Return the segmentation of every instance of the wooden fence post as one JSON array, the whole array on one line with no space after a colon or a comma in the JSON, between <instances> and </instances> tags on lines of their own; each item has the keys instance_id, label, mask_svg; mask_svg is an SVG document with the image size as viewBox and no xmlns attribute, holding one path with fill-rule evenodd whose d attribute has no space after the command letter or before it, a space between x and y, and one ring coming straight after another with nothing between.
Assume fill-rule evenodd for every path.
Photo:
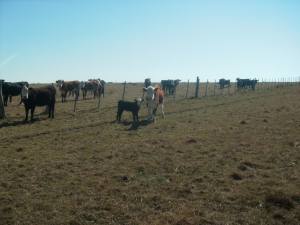
<instances>
[{"instance_id":1,"label":"wooden fence post","mask_svg":"<svg viewBox=\"0 0 300 225\"><path fill-rule=\"evenodd\" d=\"M189 83L189 79L188 81L186 94L186 99L188 95Z\"/></svg>"},{"instance_id":2,"label":"wooden fence post","mask_svg":"<svg viewBox=\"0 0 300 225\"><path fill-rule=\"evenodd\" d=\"M5 112L3 99L2 92L2 85L4 81L5 80L0 80L0 119L5 118Z\"/></svg>"},{"instance_id":3,"label":"wooden fence post","mask_svg":"<svg viewBox=\"0 0 300 225\"><path fill-rule=\"evenodd\" d=\"M198 96L199 90L199 86L200 80L198 76L197 78L196 85L195 98L199 97Z\"/></svg>"},{"instance_id":4,"label":"wooden fence post","mask_svg":"<svg viewBox=\"0 0 300 225\"><path fill-rule=\"evenodd\" d=\"M214 91L214 95L215 97L215 93L216 83L216 79L215 80Z\"/></svg>"},{"instance_id":5,"label":"wooden fence post","mask_svg":"<svg viewBox=\"0 0 300 225\"><path fill-rule=\"evenodd\" d=\"M125 91L126 85L126 80L124 83L123 95L122 100L124 100Z\"/></svg>"},{"instance_id":6,"label":"wooden fence post","mask_svg":"<svg viewBox=\"0 0 300 225\"><path fill-rule=\"evenodd\" d=\"M208 78L206 84L206 85L205 98L207 96L207 92L208 82Z\"/></svg>"}]
</instances>

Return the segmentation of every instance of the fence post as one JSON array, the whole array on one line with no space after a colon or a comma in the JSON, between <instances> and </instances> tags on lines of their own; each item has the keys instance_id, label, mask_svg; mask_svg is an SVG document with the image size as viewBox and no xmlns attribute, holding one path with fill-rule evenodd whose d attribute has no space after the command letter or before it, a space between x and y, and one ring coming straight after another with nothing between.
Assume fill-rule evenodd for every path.
<instances>
[{"instance_id":1,"label":"fence post","mask_svg":"<svg viewBox=\"0 0 300 225\"><path fill-rule=\"evenodd\" d=\"M196 85L195 98L199 97L198 96L199 90L199 84L200 80L198 76L197 75Z\"/></svg>"},{"instance_id":2,"label":"fence post","mask_svg":"<svg viewBox=\"0 0 300 225\"><path fill-rule=\"evenodd\" d=\"M2 85L4 81L5 80L0 80L0 119L5 118L5 112L3 99L2 92Z\"/></svg>"},{"instance_id":3,"label":"fence post","mask_svg":"<svg viewBox=\"0 0 300 225\"><path fill-rule=\"evenodd\" d=\"M186 99L188 95L189 83L189 79L188 81L186 94Z\"/></svg>"},{"instance_id":4,"label":"fence post","mask_svg":"<svg viewBox=\"0 0 300 225\"><path fill-rule=\"evenodd\" d=\"M215 93L216 83L216 79L215 80L214 91L214 95L215 97Z\"/></svg>"},{"instance_id":5,"label":"fence post","mask_svg":"<svg viewBox=\"0 0 300 225\"><path fill-rule=\"evenodd\" d=\"M126 80L124 83L123 95L122 100L124 100L124 97L126 85Z\"/></svg>"},{"instance_id":6,"label":"fence post","mask_svg":"<svg viewBox=\"0 0 300 225\"><path fill-rule=\"evenodd\" d=\"M76 107L77 101L75 97L74 106L74 113L76 111Z\"/></svg>"},{"instance_id":7,"label":"fence post","mask_svg":"<svg viewBox=\"0 0 300 225\"><path fill-rule=\"evenodd\" d=\"M228 90L228 95L230 93L230 89L231 85L230 86L230 81L229 79Z\"/></svg>"},{"instance_id":8,"label":"fence post","mask_svg":"<svg viewBox=\"0 0 300 225\"><path fill-rule=\"evenodd\" d=\"M208 82L208 78L206 84L205 97L207 96L207 92Z\"/></svg>"}]
</instances>

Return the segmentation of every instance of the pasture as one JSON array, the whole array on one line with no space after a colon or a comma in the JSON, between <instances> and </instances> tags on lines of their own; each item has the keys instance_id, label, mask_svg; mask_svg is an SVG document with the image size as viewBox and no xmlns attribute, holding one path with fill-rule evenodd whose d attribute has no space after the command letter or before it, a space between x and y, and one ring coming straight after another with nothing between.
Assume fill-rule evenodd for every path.
<instances>
[{"instance_id":1,"label":"pasture","mask_svg":"<svg viewBox=\"0 0 300 225\"><path fill-rule=\"evenodd\" d=\"M161 118L161 107L157 111L157 123L147 123L147 109L144 101L139 112L140 122L133 123L131 112L123 112L121 123L116 122L117 102L122 99L124 85L116 83L107 83L105 87L105 97L101 98L99 110L98 101L89 93L86 100L82 100L82 92L74 112L74 97L67 97L68 102L61 103L61 98L57 96L54 119L48 119L44 107L36 107L35 122L24 122L25 112L23 104L18 106L20 97L14 97L12 102L6 108L6 118L0 120L0 224L184 224L300 224L300 85L250 91L234 92L234 84L228 95L226 88L223 94L203 96L204 88L200 87L200 98L193 98L195 91L195 83L190 83L188 98L186 98L187 83L179 83L175 101L173 96L166 96L164 106L165 118ZM124 101L142 97L142 83L126 85ZM212 84L208 88L211 94L215 89Z\"/></svg>"}]
</instances>

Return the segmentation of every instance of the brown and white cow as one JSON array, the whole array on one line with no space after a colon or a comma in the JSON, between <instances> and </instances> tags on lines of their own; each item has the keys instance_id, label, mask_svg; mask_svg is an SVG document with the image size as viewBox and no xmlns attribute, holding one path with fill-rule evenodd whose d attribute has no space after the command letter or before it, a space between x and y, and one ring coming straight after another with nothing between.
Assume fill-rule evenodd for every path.
<instances>
[{"instance_id":1,"label":"brown and white cow","mask_svg":"<svg viewBox=\"0 0 300 225\"><path fill-rule=\"evenodd\" d=\"M98 93L99 88L101 85L100 81L98 80L92 80L94 81L83 82L82 80L81 85L81 87L83 95L83 99L86 98L87 92L89 90L94 92L94 98L100 95Z\"/></svg>"},{"instance_id":2,"label":"brown and white cow","mask_svg":"<svg viewBox=\"0 0 300 225\"><path fill-rule=\"evenodd\" d=\"M150 86L147 88L145 88L144 86L143 91L147 92L146 101L147 99L148 115L148 121L154 120L155 123L156 121L156 111L159 105L161 105L162 114L162 118L164 118L164 105L163 107L164 101L164 94L160 86L156 85L155 87Z\"/></svg>"},{"instance_id":3,"label":"brown and white cow","mask_svg":"<svg viewBox=\"0 0 300 225\"><path fill-rule=\"evenodd\" d=\"M75 91L76 96L75 100L78 100L80 87L81 86L79 81L78 80L70 81L66 81L60 80L56 82L58 87L61 92L62 102L65 102L66 100L67 93L70 92Z\"/></svg>"}]
</instances>

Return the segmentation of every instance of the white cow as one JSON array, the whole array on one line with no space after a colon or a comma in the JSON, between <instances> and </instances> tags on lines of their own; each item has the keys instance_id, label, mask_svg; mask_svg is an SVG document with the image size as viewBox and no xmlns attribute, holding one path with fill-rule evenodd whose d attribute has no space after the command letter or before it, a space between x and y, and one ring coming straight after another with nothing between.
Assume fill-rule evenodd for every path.
<instances>
[{"instance_id":1,"label":"white cow","mask_svg":"<svg viewBox=\"0 0 300 225\"><path fill-rule=\"evenodd\" d=\"M147 99L148 115L148 121L154 120L155 124L156 122L156 111L159 105L161 105L162 114L162 118L164 118L164 106L163 108L164 100L164 94L161 88L157 85L154 87L150 86L147 88L145 88L144 86L143 91L147 92L146 101Z\"/></svg>"}]
</instances>

